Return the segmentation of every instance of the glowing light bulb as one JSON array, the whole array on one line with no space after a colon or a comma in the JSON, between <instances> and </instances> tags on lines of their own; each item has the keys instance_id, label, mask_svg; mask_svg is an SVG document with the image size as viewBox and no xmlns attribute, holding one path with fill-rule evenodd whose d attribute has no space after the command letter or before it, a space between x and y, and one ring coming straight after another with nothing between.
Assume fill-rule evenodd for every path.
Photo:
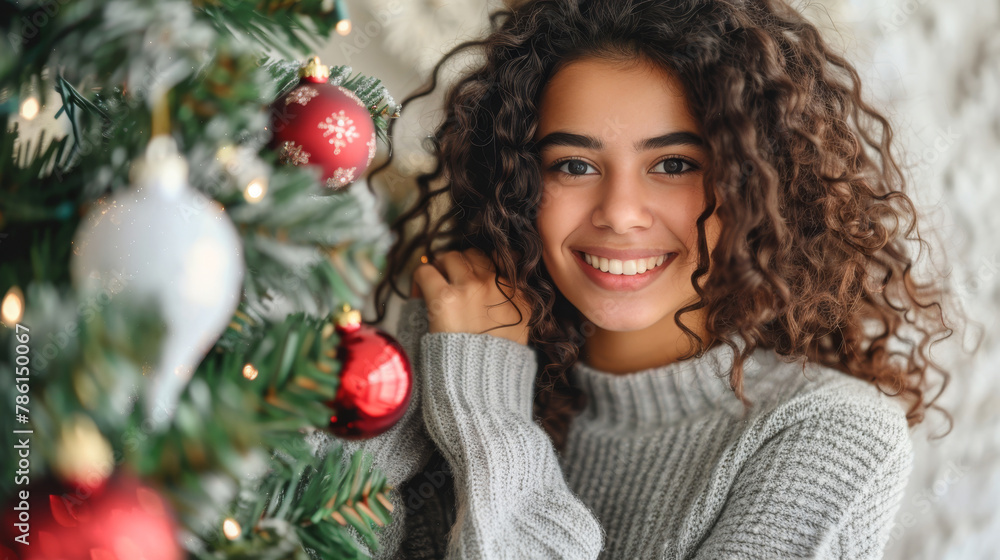
<instances>
[{"instance_id":1,"label":"glowing light bulb","mask_svg":"<svg viewBox=\"0 0 1000 560\"><path fill-rule=\"evenodd\" d=\"M29 97L21 104L20 111L20 116L26 120L32 120L39 114L40 106L37 98L33 97Z\"/></svg>"},{"instance_id":2,"label":"glowing light bulb","mask_svg":"<svg viewBox=\"0 0 1000 560\"><path fill-rule=\"evenodd\" d=\"M0 304L0 316L5 324L12 327L21 321L24 311L24 302L23 293L16 285L10 288Z\"/></svg>"},{"instance_id":3,"label":"glowing light bulb","mask_svg":"<svg viewBox=\"0 0 1000 560\"><path fill-rule=\"evenodd\" d=\"M342 36L346 36L351 32L352 26L350 19L343 19L337 23L335 28L338 34Z\"/></svg>"},{"instance_id":4,"label":"glowing light bulb","mask_svg":"<svg viewBox=\"0 0 1000 560\"><path fill-rule=\"evenodd\" d=\"M267 189L267 181L262 178L256 178L249 182L244 190L244 196L247 201L251 203L259 202L263 197Z\"/></svg>"},{"instance_id":5,"label":"glowing light bulb","mask_svg":"<svg viewBox=\"0 0 1000 560\"><path fill-rule=\"evenodd\" d=\"M243 367L242 373L244 377L249 380L254 380L258 374L258 370L252 364L248 363Z\"/></svg>"},{"instance_id":6,"label":"glowing light bulb","mask_svg":"<svg viewBox=\"0 0 1000 560\"><path fill-rule=\"evenodd\" d=\"M241 532L241 528L238 522L232 518L225 518L223 525L223 531L227 539L231 540L235 540L240 536Z\"/></svg>"}]
</instances>

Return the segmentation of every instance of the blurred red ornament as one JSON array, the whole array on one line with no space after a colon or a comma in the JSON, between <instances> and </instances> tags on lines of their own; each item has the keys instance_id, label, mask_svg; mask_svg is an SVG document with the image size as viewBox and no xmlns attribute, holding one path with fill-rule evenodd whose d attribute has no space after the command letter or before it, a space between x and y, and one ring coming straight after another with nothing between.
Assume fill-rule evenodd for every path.
<instances>
[{"instance_id":1,"label":"blurred red ornament","mask_svg":"<svg viewBox=\"0 0 1000 560\"><path fill-rule=\"evenodd\" d=\"M408 409L412 391L412 372L410 363L402 347L392 336L380 329L361 323L359 310L350 310L345 304L345 310L336 317L335 328L341 339L337 351L337 359L341 362L340 385L334 400L327 404L334 410L329 425L330 432L344 439L366 439L381 434L396 424Z\"/></svg>"},{"instance_id":2,"label":"blurred red ornament","mask_svg":"<svg viewBox=\"0 0 1000 560\"><path fill-rule=\"evenodd\" d=\"M106 485L95 491L63 485L51 479L20 489L4 509L4 541L19 560L180 560L185 557L176 539L174 517L166 501L155 491L131 475L120 475L111 478Z\"/></svg>"},{"instance_id":3,"label":"blurred red ornament","mask_svg":"<svg viewBox=\"0 0 1000 560\"><path fill-rule=\"evenodd\" d=\"M278 152L280 162L293 165L319 165L322 169L322 179L327 187L335 190L342 188L361 177L374 158L376 150L376 128L368 108L350 89L328 83L329 69L315 57L301 71L300 82L270 106L272 136L270 147Z\"/></svg>"}]
</instances>

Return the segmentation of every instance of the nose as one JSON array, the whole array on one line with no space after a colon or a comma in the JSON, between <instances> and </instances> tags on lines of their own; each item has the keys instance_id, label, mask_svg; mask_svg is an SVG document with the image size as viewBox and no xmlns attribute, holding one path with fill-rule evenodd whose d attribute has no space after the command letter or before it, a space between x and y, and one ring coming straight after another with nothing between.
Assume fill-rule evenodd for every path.
<instances>
[{"instance_id":1,"label":"nose","mask_svg":"<svg viewBox=\"0 0 1000 560\"><path fill-rule=\"evenodd\" d=\"M646 188L641 179L622 169L609 174L601 186L599 198L592 214L592 223L599 228L609 228L618 234L624 234L635 227L640 229L652 227L653 217L647 206Z\"/></svg>"}]
</instances>

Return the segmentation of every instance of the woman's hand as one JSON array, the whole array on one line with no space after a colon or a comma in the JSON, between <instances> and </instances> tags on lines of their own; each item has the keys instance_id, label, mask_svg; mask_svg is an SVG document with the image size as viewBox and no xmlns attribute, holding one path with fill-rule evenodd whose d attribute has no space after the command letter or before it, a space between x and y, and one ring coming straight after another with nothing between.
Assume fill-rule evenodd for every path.
<instances>
[{"instance_id":1,"label":"woman's hand","mask_svg":"<svg viewBox=\"0 0 1000 560\"><path fill-rule=\"evenodd\" d=\"M526 345L528 340L528 321L530 317L528 306L517 293L512 297L513 303L506 301L507 297L495 286L496 273L488 257L479 249L469 249L462 252L450 251L438 256L430 263L421 264L414 270L411 297L422 297L427 304L429 325L428 332L467 332L478 334L500 325L513 325L492 330L488 334L504 338ZM501 277L499 282L509 286L509 282ZM509 294L511 288L504 288Z\"/></svg>"}]
</instances>

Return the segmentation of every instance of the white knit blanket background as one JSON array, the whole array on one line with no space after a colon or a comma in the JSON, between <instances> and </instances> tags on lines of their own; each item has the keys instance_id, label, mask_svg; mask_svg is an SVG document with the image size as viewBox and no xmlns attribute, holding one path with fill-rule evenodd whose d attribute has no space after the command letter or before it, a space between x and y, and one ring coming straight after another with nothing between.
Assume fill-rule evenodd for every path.
<instances>
[{"instance_id":1,"label":"white knit blanket background","mask_svg":"<svg viewBox=\"0 0 1000 560\"><path fill-rule=\"evenodd\" d=\"M1000 3L975 0L936 2L926 0L832 0L822 6L812 2L811 18L823 25L832 41L839 41L866 76L871 97L890 112L912 168L912 192L928 218L925 232L948 261L940 266L946 271L957 302L980 324L970 327L967 339L983 338L977 353L962 351L959 344L941 343L938 357L954 374L942 400L955 418L954 430L942 440L928 441L927 432L940 426L940 415L931 414L927 426L914 432L915 465L886 553L886 559L965 559L1000 558L1000 378L996 374L1000 350L996 331L1000 297L1000 214Z\"/></svg>"}]
</instances>

